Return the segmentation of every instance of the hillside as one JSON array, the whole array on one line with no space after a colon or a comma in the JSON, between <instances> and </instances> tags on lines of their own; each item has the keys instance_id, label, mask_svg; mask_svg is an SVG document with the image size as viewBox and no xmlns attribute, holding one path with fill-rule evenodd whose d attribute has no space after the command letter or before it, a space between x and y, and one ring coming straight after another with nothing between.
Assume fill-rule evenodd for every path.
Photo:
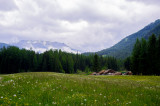
<instances>
[{"instance_id":1,"label":"hillside","mask_svg":"<svg viewBox=\"0 0 160 106\"><path fill-rule=\"evenodd\" d=\"M160 76L92 76L68 74L51 73L43 73L38 72L36 73L24 73L5 75L0 75L0 105L9 106L16 106L14 105L21 106L50 106L54 105L59 106L81 106L79 105L89 106L93 105L94 106L127 106L125 105L134 106L146 106L144 105L153 106L160 106Z\"/></svg>"},{"instance_id":2,"label":"hillside","mask_svg":"<svg viewBox=\"0 0 160 106\"><path fill-rule=\"evenodd\" d=\"M102 51L97 52L97 54L102 55L115 56L113 57L120 58L125 58L131 55L132 50L134 45L137 38L141 39L143 36L145 39L149 39L147 38L154 33L157 37L160 33L160 19L159 19L145 27L141 30L131 35L130 35L123 39L121 41L110 48L102 50Z\"/></svg>"}]
</instances>

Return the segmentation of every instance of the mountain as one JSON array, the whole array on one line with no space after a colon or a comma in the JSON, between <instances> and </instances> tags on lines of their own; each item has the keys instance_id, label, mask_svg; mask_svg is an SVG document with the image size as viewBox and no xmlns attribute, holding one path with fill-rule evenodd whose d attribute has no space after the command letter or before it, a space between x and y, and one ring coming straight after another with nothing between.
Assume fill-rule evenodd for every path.
<instances>
[{"instance_id":1,"label":"mountain","mask_svg":"<svg viewBox=\"0 0 160 106\"><path fill-rule=\"evenodd\" d=\"M160 19L159 19L154 22L148 25L139 31L135 33L130 35L123 39L121 41L110 48L102 50L102 51L97 52L97 54L105 56L107 55L108 56L113 56L117 58L125 58L131 55L131 53L137 38L141 39L142 37L146 39L146 40L148 39L150 35L155 34L157 36L159 36L160 34Z\"/></svg>"},{"instance_id":2,"label":"mountain","mask_svg":"<svg viewBox=\"0 0 160 106\"><path fill-rule=\"evenodd\" d=\"M9 45L16 46L22 49L23 48L29 50L31 49L35 51L36 52L42 53L46 51L51 49L54 50L58 50L62 49L60 50L71 53L77 53L77 50L73 49L66 45L67 44L57 42L43 41L28 40L21 40L21 41L14 43L12 43Z\"/></svg>"},{"instance_id":3,"label":"mountain","mask_svg":"<svg viewBox=\"0 0 160 106\"><path fill-rule=\"evenodd\" d=\"M4 43L0 43L0 48L7 47L10 45Z\"/></svg>"}]
</instances>

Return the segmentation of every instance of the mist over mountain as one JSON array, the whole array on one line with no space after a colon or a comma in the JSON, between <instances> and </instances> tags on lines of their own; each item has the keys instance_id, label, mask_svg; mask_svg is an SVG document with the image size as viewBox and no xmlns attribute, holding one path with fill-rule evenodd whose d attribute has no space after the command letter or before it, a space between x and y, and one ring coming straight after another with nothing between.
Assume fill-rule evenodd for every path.
<instances>
[{"instance_id":1,"label":"mist over mountain","mask_svg":"<svg viewBox=\"0 0 160 106\"><path fill-rule=\"evenodd\" d=\"M62 49L60 50L71 53L77 53L77 51L80 53L78 50L73 49L66 45L67 44L57 42L43 41L29 40L22 40L20 41L19 41L15 43L10 43L10 45L19 47L20 49L24 48L25 49L30 50L30 49L35 51L36 52L42 53L46 51L51 49L54 50L58 50Z\"/></svg>"},{"instance_id":2,"label":"mist over mountain","mask_svg":"<svg viewBox=\"0 0 160 106\"><path fill-rule=\"evenodd\" d=\"M96 53L103 56L113 56L117 58L125 58L131 55L132 50L137 38L141 39L142 37L146 39L146 40L153 34L157 35L156 36L160 35L160 19L159 19L154 22L151 23L139 31L128 36L123 39L118 43L111 47L97 52ZM71 53L76 53L82 53L82 51L79 51L68 46L66 44L57 42L44 41L28 40L22 40L15 43L6 44L4 43L0 43L0 47L1 49L4 45L6 47L10 45L12 46L16 46L22 49L23 48L27 49L28 50L32 49L33 50L36 52L42 53L46 51L51 49L56 50L54 49L65 51ZM94 52L90 53L83 53L86 55L94 53Z\"/></svg>"},{"instance_id":3,"label":"mist over mountain","mask_svg":"<svg viewBox=\"0 0 160 106\"><path fill-rule=\"evenodd\" d=\"M7 47L10 45L4 43L0 43L0 48Z\"/></svg>"}]
</instances>

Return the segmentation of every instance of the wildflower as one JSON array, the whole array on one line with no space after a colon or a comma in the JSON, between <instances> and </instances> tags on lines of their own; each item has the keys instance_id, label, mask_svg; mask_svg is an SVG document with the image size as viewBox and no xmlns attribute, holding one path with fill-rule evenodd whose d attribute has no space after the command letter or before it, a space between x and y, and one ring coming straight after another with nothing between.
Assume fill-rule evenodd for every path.
<instances>
[{"instance_id":1,"label":"wildflower","mask_svg":"<svg viewBox=\"0 0 160 106\"><path fill-rule=\"evenodd\" d=\"M58 104L56 102L52 102L52 104Z\"/></svg>"},{"instance_id":2,"label":"wildflower","mask_svg":"<svg viewBox=\"0 0 160 106\"><path fill-rule=\"evenodd\" d=\"M106 98L106 96L103 97Z\"/></svg>"},{"instance_id":3,"label":"wildflower","mask_svg":"<svg viewBox=\"0 0 160 106\"><path fill-rule=\"evenodd\" d=\"M1 99L3 99L3 96L1 96Z\"/></svg>"},{"instance_id":4,"label":"wildflower","mask_svg":"<svg viewBox=\"0 0 160 106\"><path fill-rule=\"evenodd\" d=\"M95 92L97 90L92 90Z\"/></svg>"},{"instance_id":5,"label":"wildflower","mask_svg":"<svg viewBox=\"0 0 160 106\"><path fill-rule=\"evenodd\" d=\"M100 95L102 95L101 92Z\"/></svg>"},{"instance_id":6,"label":"wildflower","mask_svg":"<svg viewBox=\"0 0 160 106\"><path fill-rule=\"evenodd\" d=\"M87 99L84 99L84 101L87 101Z\"/></svg>"},{"instance_id":7,"label":"wildflower","mask_svg":"<svg viewBox=\"0 0 160 106\"><path fill-rule=\"evenodd\" d=\"M16 94L12 95L15 97L16 97Z\"/></svg>"},{"instance_id":8,"label":"wildflower","mask_svg":"<svg viewBox=\"0 0 160 106\"><path fill-rule=\"evenodd\" d=\"M80 104L83 105L83 103Z\"/></svg>"},{"instance_id":9,"label":"wildflower","mask_svg":"<svg viewBox=\"0 0 160 106\"><path fill-rule=\"evenodd\" d=\"M119 101L119 99L116 100Z\"/></svg>"}]
</instances>

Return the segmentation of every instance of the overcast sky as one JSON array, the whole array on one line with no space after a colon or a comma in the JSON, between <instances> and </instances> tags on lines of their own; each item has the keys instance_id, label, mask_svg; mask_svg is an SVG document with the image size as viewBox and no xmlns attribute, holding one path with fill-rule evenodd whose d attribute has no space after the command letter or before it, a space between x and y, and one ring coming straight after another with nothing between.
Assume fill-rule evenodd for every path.
<instances>
[{"instance_id":1,"label":"overcast sky","mask_svg":"<svg viewBox=\"0 0 160 106\"><path fill-rule=\"evenodd\" d=\"M160 18L160 0L0 0L0 42L6 42L4 43L14 42L20 40L34 40L55 41L65 43L71 47L78 50L87 51L96 51L104 49L112 46L118 42L125 37L139 30L150 23Z\"/></svg>"}]
</instances>

